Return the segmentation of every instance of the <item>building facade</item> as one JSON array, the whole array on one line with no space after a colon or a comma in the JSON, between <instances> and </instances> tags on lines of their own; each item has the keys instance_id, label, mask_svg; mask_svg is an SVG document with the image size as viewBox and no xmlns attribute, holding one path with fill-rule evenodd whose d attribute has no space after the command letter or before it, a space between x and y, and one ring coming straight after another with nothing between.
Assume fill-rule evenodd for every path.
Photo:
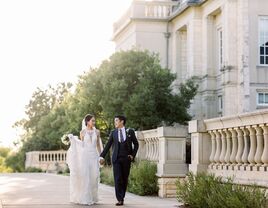
<instances>
[{"instance_id":1,"label":"building facade","mask_svg":"<svg viewBox=\"0 0 268 208\"><path fill-rule=\"evenodd\" d=\"M159 53L161 65L168 68L178 76L175 85L179 85L184 80L194 76L199 85L199 91L191 107L190 112L195 119L204 119L238 114L268 107L268 0L164 0L156 1L134 0L126 12L114 25L113 41L115 42L117 51L130 49L134 47L142 50L146 49Z\"/></svg>"}]
</instances>

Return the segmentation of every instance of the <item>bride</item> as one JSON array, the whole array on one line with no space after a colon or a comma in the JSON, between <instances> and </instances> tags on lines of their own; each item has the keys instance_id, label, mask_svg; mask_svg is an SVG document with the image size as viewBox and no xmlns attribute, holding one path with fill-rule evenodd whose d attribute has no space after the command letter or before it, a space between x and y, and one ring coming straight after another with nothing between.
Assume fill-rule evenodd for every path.
<instances>
[{"instance_id":1,"label":"bride","mask_svg":"<svg viewBox=\"0 0 268 208\"><path fill-rule=\"evenodd\" d=\"M77 136L69 135L71 145L67 152L67 157L66 161L70 170L70 202L80 204L86 205L90 205L95 204L98 200L98 187L100 178L99 163L99 156L103 148L99 130L95 128L95 117L87 113L82 122L82 129L80 133L80 140Z\"/></svg>"}]
</instances>

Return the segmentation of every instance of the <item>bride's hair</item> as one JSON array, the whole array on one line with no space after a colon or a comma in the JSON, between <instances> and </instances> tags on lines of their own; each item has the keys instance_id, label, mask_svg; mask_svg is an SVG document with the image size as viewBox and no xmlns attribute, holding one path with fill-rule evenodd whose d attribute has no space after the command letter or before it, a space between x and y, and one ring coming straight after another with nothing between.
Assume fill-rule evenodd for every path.
<instances>
[{"instance_id":1,"label":"bride's hair","mask_svg":"<svg viewBox=\"0 0 268 208\"><path fill-rule=\"evenodd\" d=\"M90 114L87 114L84 119L85 123L85 126L87 126L87 124L94 116Z\"/></svg>"}]
</instances>

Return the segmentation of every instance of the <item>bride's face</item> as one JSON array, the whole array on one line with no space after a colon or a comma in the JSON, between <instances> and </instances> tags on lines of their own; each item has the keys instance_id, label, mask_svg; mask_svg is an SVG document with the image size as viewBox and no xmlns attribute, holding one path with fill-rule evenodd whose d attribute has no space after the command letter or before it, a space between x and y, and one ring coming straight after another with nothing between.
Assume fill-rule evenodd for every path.
<instances>
[{"instance_id":1,"label":"bride's face","mask_svg":"<svg viewBox=\"0 0 268 208\"><path fill-rule=\"evenodd\" d=\"M90 121L87 122L87 127L91 128L94 127L95 127L95 119L93 116Z\"/></svg>"}]
</instances>

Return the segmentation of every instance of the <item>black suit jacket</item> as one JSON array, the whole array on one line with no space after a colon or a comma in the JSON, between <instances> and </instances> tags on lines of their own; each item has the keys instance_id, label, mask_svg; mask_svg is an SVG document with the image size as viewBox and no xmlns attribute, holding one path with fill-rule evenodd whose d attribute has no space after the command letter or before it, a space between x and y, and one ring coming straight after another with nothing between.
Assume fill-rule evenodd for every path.
<instances>
[{"instance_id":1,"label":"black suit jacket","mask_svg":"<svg viewBox=\"0 0 268 208\"><path fill-rule=\"evenodd\" d=\"M112 162L114 162L117 160L119 148L118 129L114 129L110 134L109 139L104 149L100 155L103 159L108 152L111 146L113 145L113 151L112 158ZM133 155L133 161L135 157L138 150L139 146L135 133L136 132L132 129L126 129L126 140L128 147L129 154L127 155Z\"/></svg>"}]
</instances>

